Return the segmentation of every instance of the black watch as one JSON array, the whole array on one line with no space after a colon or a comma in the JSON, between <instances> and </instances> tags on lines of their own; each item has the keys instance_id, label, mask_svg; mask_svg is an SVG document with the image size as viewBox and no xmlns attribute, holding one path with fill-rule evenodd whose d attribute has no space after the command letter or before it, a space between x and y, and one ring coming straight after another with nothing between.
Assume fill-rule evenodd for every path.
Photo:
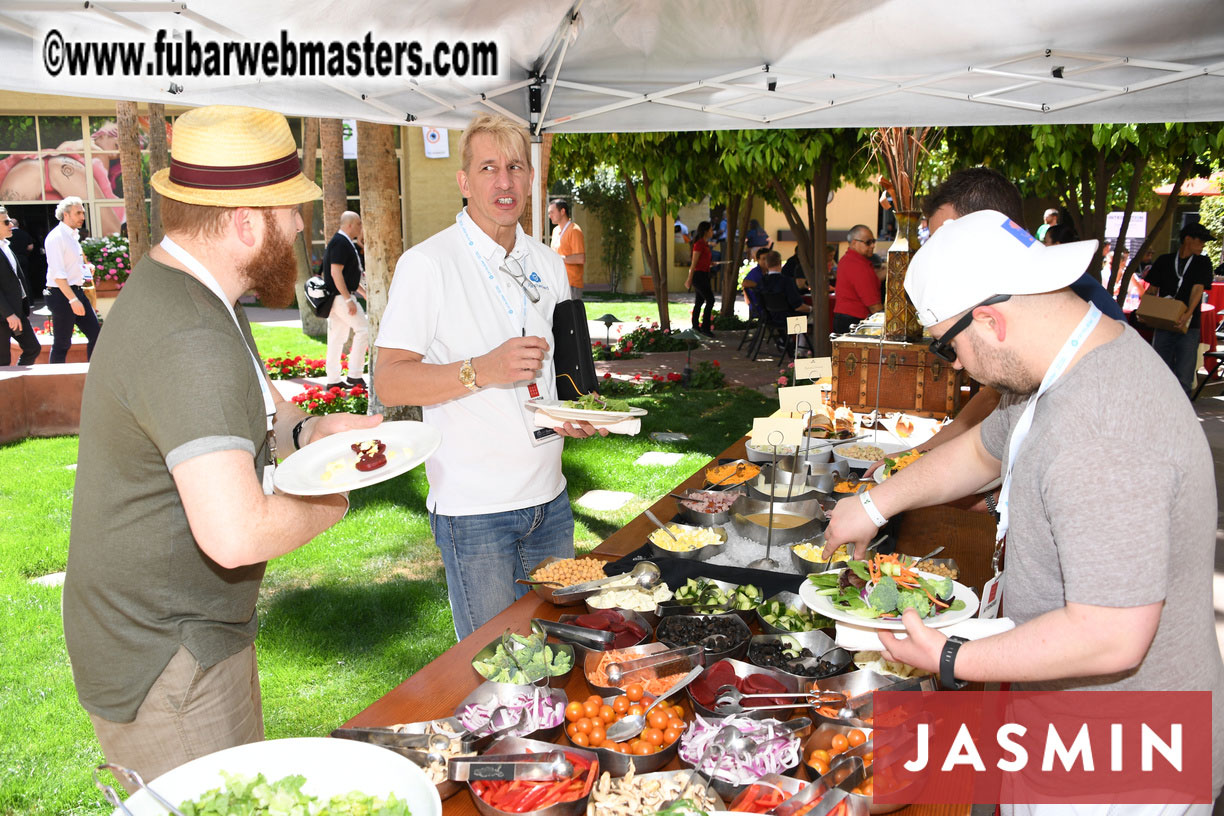
<instances>
[{"instance_id":1,"label":"black watch","mask_svg":"<svg viewBox=\"0 0 1224 816\"><path fill-rule=\"evenodd\" d=\"M963 688L967 685L966 681L957 681L954 674L954 667L957 654L961 645L968 641L964 638L959 636L949 636L942 650L939 665L939 679L941 688L949 690L958 690Z\"/></svg>"},{"instance_id":2,"label":"black watch","mask_svg":"<svg viewBox=\"0 0 1224 816\"><path fill-rule=\"evenodd\" d=\"M312 418L315 415L311 415L302 419L296 424L292 430L292 439L295 449L300 450L302 446L300 439L301 433L308 419Z\"/></svg>"}]
</instances>

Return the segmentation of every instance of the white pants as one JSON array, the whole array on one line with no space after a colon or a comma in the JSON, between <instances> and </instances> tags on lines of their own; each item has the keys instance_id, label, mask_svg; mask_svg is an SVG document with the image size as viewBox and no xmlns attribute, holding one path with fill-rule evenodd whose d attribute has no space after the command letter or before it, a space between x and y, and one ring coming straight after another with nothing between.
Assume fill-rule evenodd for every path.
<instances>
[{"instance_id":1,"label":"white pants","mask_svg":"<svg viewBox=\"0 0 1224 816\"><path fill-rule=\"evenodd\" d=\"M369 331L367 318L360 304L355 302L351 304L337 297L329 314L326 362L326 379L329 384L341 381L341 353L351 331L354 337L348 359L348 376L355 379L364 376L366 369L366 358L369 342ZM349 305L355 306L355 313L349 314Z\"/></svg>"}]
</instances>

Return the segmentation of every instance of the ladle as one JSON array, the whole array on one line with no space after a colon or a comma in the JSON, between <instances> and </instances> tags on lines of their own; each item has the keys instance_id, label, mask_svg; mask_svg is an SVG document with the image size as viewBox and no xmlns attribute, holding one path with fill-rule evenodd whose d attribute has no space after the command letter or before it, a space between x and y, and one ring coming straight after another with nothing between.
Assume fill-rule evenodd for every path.
<instances>
[{"instance_id":1,"label":"ladle","mask_svg":"<svg viewBox=\"0 0 1224 816\"><path fill-rule=\"evenodd\" d=\"M678 541L677 536L670 531L649 509L646 509L643 514L659 529L665 533L674 541Z\"/></svg>"},{"instance_id":2,"label":"ladle","mask_svg":"<svg viewBox=\"0 0 1224 816\"><path fill-rule=\"evenodd\" d=\"M705 670L703 666L695 666L688 674L669 689L664 692L644 710L643 714L627 716L607 727L606 738L613 742L623 742L637 736L644 730L649 712L662 702L688 685Z\"/></svg>"},{"instance_id":3,"label":"ladle","mask_svg":"<svg viewBox=\"0 0 1224 816\"><path fill-rule=\"evenodd\" d=\"M918 564L933 557L943 551L946 547L941 545L924 556L913 561L909 566L910 569L916 569Z\"/></svg>"},{"instance_id":4,"label":"ladle","mask_svg":"<svg viewBox=\"0 0 1224 816\"><path fill-rule=\"evenodd\" d=\"M661 581L661 574L657 565L649 561L643 561L638 563L629 574L637 585L644 589L651 589ZM574 595L586 592L592 594L600 588L614 581L622 579L623 574L573 585L553 592L554 597Z\"/></svg>"}]
</instances>

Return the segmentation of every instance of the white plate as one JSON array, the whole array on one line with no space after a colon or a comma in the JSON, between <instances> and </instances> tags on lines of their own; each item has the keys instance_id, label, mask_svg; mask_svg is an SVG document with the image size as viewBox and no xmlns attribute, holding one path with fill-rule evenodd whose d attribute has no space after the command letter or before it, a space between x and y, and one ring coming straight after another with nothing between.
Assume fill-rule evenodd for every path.
<instances>
[{"instance_id":1,"label":"white plate","mask_svg":"<svg viewBox=\"0 0 1224 816\"><path fill-rule=\"evenodd\" d=\"M939 420L898 413L890 413L882 419L881 423L898 442L913 447L924 443L929 440L944 423ZM913 429L909 436L904 437L897 433L896 426L902 416L912 423Z\"/></svg>"},{"instance_id":2,"label":"white plate","mask_svg":"<svg viewBox=\"0 0 1224 816\"><path fill-rule=\"evenodd\" d=\"M301 791L317 797L322 804L336 796L355 791L384 798L390 793L407 802L413 816L442 816L441 802L435 786L420 768L407 758L379 746L350 740L327 738L293 738L252 743L223 750L198 758L165 773L147 784L175 806L225 785L221 770L252 776L261 772L270 783L298 773L307 779ZM134 816L165 816L166 811L141 789L124 802ZM122 810L116 809L113 816L120 816Z\"/></svg>"},{"instance_id":3,"label":"white plate","mask_svg":"<svg viewBox=\"0 0 1224 816\"><path fill-rule=\"evenodd\" d=\"M874 619L858 616L835 606L828 596L817 594L817 587L805 580L800 587L799 597L814 613L842 622L868 628L904 631L905 627L900 619ZM924 619L924 623L930 628L942 628L972 618L979 608L979 601L973 590L953 580L953 598L965 601L965 607L957 611L944 613L931 618ZM942 577L918 570L919 575L929 579L939 579Z\"/></svg>"},{"instance_id":4,"label":"white plate","mask_svg":"<svg viewBox=\"0 0 1224 816\"><path fill-rule=\"evenodd\" d=\"M285 493L304 496L332 494L369 486L405 473L418 465L435 452L441 441L441 434L435 427L416 421L384 422L372 429L356 429L335 434L311 443L287 457L275 470L274 481L276 488ZM357 455L350 445L374 439L381 440L386 446L387 464L376 470L365 472L356 470ZM342 462L347 466L334 472L330 479L323 479L323 475L334 462Z\"/></svg>"},{"instance_id":5,"label":"white plate","mask_svg":"<svg viewBox=\"0 0 1224 816\"><path fill-rule=\"evenodd\" d=\"M527 407L543 412L551 417L564 421L591 421L612 422L634 417L639 417L647 414L646 408L630 407L628 411L621 412L613 411L578 409L567 407L564 400L533 400L526 403Z\"/></svg>"}]
</instances>

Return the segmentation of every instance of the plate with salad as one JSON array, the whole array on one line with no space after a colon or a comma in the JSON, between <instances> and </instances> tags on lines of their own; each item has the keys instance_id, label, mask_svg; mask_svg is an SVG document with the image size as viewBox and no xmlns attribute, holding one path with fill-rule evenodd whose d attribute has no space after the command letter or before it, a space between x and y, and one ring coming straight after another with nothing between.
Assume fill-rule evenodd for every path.
<instances>
[{"instance_id":1,"label":"plate with salad","mask_svg":"<svg viewBox=\"0 0 1224 816\"><path fill-rule=\"evenodd\" d=\"M647 415L646 409L630 406L627 401L618 399L601 397L595 394L587 394L577 400L533 400L526 403L528 408L543 412L556 419L564 421L586 421L594 423L607 423Z\"/></svg>"},{"instance_id":2,"label":"plate with salad","mask_svg":"<svg viewBox=\"0 0 1224 816\"><path fill-rule=\"evenodd\" d=\"M869 561L851 560L843 569L809 575L807 580L800 588L800 598L815 612L841 622L870 628L903 631L902 613L907 607L916 609L928 627L941 628L969 619L976 613L980 602L973 590L951 579L908 567L897 555L876 555Z\"/></svg>"}]
</instances>

